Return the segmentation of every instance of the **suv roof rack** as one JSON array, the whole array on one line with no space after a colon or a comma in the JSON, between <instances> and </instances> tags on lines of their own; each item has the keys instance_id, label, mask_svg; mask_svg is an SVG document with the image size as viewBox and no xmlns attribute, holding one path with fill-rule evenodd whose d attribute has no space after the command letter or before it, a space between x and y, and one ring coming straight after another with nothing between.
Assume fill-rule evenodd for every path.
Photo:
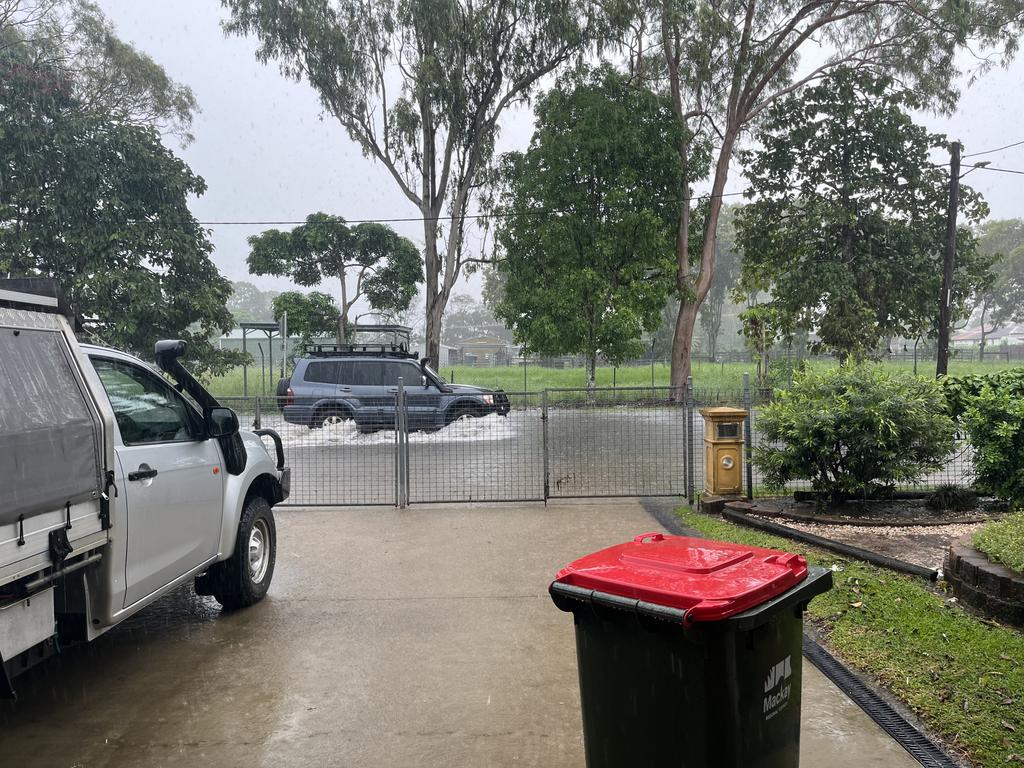
<instances>
[{"instance_id":1,"label":"suv roof rack","mask_svg":"<svg viewBox=\"0 0 1024 768\"><path fill-rule=\"evenodd\" d=\"M305 354L310 357L350 357L354 356L385 357L407 359L416 359L418 355L414 352L409 352L405 344L347 344L308 344L303 347Z\"/></svg>"}]
</instances>

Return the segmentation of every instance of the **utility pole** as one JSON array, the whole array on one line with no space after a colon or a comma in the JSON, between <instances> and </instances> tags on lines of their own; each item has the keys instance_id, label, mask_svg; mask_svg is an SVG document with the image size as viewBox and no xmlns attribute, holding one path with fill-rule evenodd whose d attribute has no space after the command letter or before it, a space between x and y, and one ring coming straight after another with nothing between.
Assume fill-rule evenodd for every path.
<instances>
[{"instance_id":1,"label":"utility pole","mask_svg":"<svg viewBox=\"0 0 1024 768\"><path fill-rule=\"evenodd\" d=\"M956 244L956 229L959 193L961 145L953 141L950 145L950 181L941 294L939 308L939 321L936 372L937 378L948 373L948 367L952 306L952 297Z\"/></svg>"}]
</instances>

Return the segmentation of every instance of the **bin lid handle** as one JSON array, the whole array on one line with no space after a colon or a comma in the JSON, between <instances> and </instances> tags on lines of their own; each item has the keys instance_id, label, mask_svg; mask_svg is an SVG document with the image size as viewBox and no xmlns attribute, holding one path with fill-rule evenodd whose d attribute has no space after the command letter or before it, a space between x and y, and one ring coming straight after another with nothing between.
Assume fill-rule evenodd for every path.
<instances>
[{"instance_id":1,"label":"bin lid handle","mask_svg":"<svg viewBox=\"0 0 1024 768\"><path fill-rule=\"evenodd\" d=\"M635 536L633 542L642 544L650 542L656 542L663 541L665 538L664 534L657 532L650 532Z\"/></svg>"}]
</instances>

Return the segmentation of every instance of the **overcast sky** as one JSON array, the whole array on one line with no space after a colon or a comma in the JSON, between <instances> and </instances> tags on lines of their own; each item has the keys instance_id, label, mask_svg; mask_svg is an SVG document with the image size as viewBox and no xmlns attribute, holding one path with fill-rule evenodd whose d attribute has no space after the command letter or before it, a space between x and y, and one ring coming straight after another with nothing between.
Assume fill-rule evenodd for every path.
<instances>
[{"instance_id":1,"label":"overcast sky","mask_svg":"<svg viewBox=\"0 0 1024 768\"><path fill-rule=\"evenodd\" d=\"M306 84L285 80L274 65L265 66L255 61L255 41L223 36L219 23L225 14L216 0L97 0L122 37L153 57L173 78L193 88L202 110L193 127L195 142L177 150L194 171L206 179L209 191L192 205L194 213L202 222L296 220L320 210L352 220L418 216L418 211L399 192L384 169L361 154L334 119L323 115L314 91ZM1008 69L992 71L964 92L957 113L946 119L923 114L919 119L930 128L960 140L969 154L1024 140L1024 62L1021 58ZM266 227L211 225L215 263L231 280L250 280L263 288L288 289L287 280L250 277L246 269L247 237ZM995 218L1024 217L1024 176L978 170L965 181L983 194ZM502 125L501 149L526 148L533 127L530 112L521 110L511 113ZM981 157L1000 168L1024 170L1024 145ZM420 223L395 223L394 228L420 245L422 238ZM743 180L734 172L728 191L742 190ZM337 283L324 286L332 295L338 294ZM476 281L462 290L477 294Z\"/></svg>"}]
</instances>

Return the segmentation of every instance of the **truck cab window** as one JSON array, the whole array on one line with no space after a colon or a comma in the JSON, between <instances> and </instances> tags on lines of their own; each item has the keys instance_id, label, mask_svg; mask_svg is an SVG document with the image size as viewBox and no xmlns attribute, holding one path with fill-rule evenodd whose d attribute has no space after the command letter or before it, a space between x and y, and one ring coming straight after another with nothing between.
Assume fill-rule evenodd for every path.
<instances>
[{"instance_id":1,"label":"truck cab window","mask_svg":"<svg viewBox=\"0 0 1024 768\"><path fill-rule=\"evenodd\" d=\"M93 358L92 363L108 396L125 445L170 442L185 442L200 439L203 431L198 417L181 396L160 377L130 364L103 358Z\"/></svg>"}]
</instances>

